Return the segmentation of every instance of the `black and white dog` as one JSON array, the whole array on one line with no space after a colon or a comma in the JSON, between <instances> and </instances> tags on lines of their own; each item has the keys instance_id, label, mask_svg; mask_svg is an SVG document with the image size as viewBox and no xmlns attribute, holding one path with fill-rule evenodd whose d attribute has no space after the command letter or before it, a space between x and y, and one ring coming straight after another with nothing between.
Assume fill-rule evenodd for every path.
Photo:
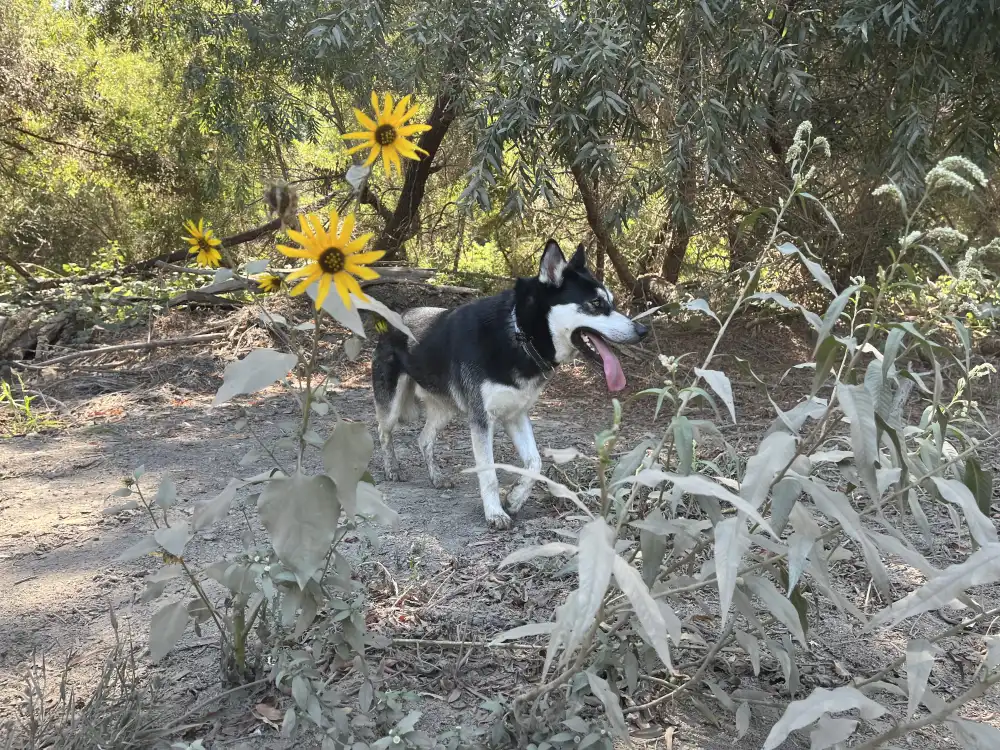
<instances>
[{"instance_id":1,"label":"black and white dog","mask_svg":"<svg viewBox=\"0 0 1000 750\"><path fill-rule=\"evenodd\" d=\"M602 365L609 391L619 391L627 385L621 366L607 342L635 343L648 334L648 328L615 311L613 295L587 271L582 244L568 262L555 240L546 242L537 278L518 278L513 289L448 310L425 307L408 310L402 317L416 339L416 344L394 328L379 339L371 366L377 417L387 479L399 480L399 467L391 437L399 421L414 421L419 415L418 399L426 405L426 422L418 441L434 487L451 486L433 459L436 435L458 412L467 416L471 427L472 447L477 467L493 465L493 438L498 423L509 435L525 468L537 473L542 467L528 414L555 368L580 352L586 359ZM529 495L534 481L523 476L502 506L495 469L482 469L478 474L486 518L494 528L507 528Z\"/></svg>"}]
</instances>

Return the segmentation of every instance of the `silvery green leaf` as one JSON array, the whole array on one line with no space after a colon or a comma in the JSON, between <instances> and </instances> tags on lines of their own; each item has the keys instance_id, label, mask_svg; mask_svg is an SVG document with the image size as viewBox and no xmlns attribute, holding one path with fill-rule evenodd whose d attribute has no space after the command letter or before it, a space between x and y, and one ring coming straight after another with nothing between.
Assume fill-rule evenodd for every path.
<instances>
[{"instance_id":1,"label":"silvery green leaf","mask_svg":"<svg viewBox=\"0 0 1000 750\"><path fill-rule=\"evenodd\" d=\"M680 645L683 635L683 625L680 619L667 602L663 599L656 599L657 606L664 621L666 626L666 630L669 635L672 642L676 645Z\"/></svg>"},{"instance_id":2,"label":"silvery green leaf","mask_svg":"<svg viewBox=\"0 0 1000 750\"><path fill-rule=\"evenodd\" d=\"M850 422L851 442L855 457L855 465L873 503L880 498L875 471L875 465L878 459L877 436L874 407L871 394L863 385L853 386L838 382L837 395L845 415Z\"/></svg>"},{"instance_id":3,"label":"silvery green leaf","mask_svg":"<svg viewBox=\"0 0 1000 750\"><path fill-rule=\"evenodd\" d=\"M593 516L590 510L580 499L578 495L563 484L555 481L541 473L510 464L489 464L463 470L462 473L477 473L484 470L501 470L530 478L546 485L548 489L554 496L571 500L583 512L589 516Z\"/></svg>"},{"instance_id":4,"label":"silvery green leaf","mask_svg":"<svg viewBox=\"0 0 1000 750\"><path fill-rule=\"evenodd\" d=\"M612 485L616 484L621 480L633 476L638 469L644 464L644 460L648 451L652 450L657 443L651 439L644 439L635 446L625 455L619 460L612 473L610 481Z\"/></svg>"},{"instance_id":5,"label":"silvery green leaf","mask_svg":"<svg viewBox=\"0 0 1000 750\"><path fill-rule=\"evenodd\" d=\"M218 284L233 278L234 275L231 269L222 267L216 270L213 277L213 284Z\"/></svg>"},{"instance_id":6,"label":"silvery green leaf","mask_svg":"<svg viewBox=\"0 0 1000 750\"><path fill-rule=\"evenodd\" d=\"M737 422L736 418L733 391L731 383L728 377L724 372L715 370L704 370L699 368L695 368L695 374L703 378L715 392L723 401L728 409L734 424Z\"/></svg>"},{"instance_id":7,"label":"silvery green leaf","mask_svg":"<svg viewBox=\"0 0 1000 750\"><path fill-rule=\"evenodd\" d=\"M688 475L692 471L694 459L694 439L693 430L689 421L684 415L678 415L673 418L671 423L674 439L674 445L677 456L677 472L683 475Z\"/></svg>"},{"instance_id":8,"label":"silvery green leaf","mask_svg":"<svg viewBox=\"0 0 1000 750\"><path fill-rule=\"evenodd\" d=\"M305 588L309 580L322 571L337 531L341 508L336 485L330 477L323 475L309 477L297 472L288 479L272 479L260 495L257 508L262 523L269 533L274 550L281 562L294 573L300 588Z\"/></svg>"},{"instance_id":9,"label":"silvery green leaf","mask_svg":"<svg viewBox=\"0 0 1000 750\"><path fill-rule=\"evenodd\" d=\"M769 580L754 576L747 576L743 579L754 595L759 598L770 613L782 623L803 646L807 645L806 639L799 613L787 598L781 594Z\"/></svg>"},{"instance_id":10,"label":"silvery green leaf","mask_svg":"<svg viewBox=\"0 0 1000 750\"><path fill-rule=\"evenodd\" d=\"M647 586L653 585L663 560L667 547L666 535L650 528L640 528L640 545L642 561L642 577ZM645 520L654 524L661 523L666 525L666 521L658 507L657 508L650 512Z\"/></svg>"},{"instance_id":11,"label":"silvery green leaf","mask_svg":"<svg viewBox=\"0 0 1000 750\"><path fill-rule=\"evenodd\" d=\"M628 733L619 700L605 680L588 670L586 674L592 693L599 698L604 707L613 732L618 738L628 740Z\"/></svg>"},{"instance_id":12,"label":"silvery green leaf","mask_svg":"<svg viewBox=\"0 0 1000 750\"><path fill-rule=\"evenodd\" d=\"M899 557L910 566L918 570L929 579L938 574L938 569L929 563L922 555L891 535L885 535L875 532L868 532L872 541L885 552Z\"/></svg>"},{"instance_id":13,"label":"silvery green leaf","mask_svg":"<svg viewBox=\"0 0 1000 750\"><path fill-rule=\"evenodd\" d=\"M543 623L531 623L508 630L494 637L490 642L494 646L508 641L539 635L550 635L556 624L553 622L545 622Z\"/></svg>"},{"instance_id":14,"label":"silvery green leaf","mask_svg":"<svg viewBox=\"0 0 1000 750\"><path fill-rule=\"evenodd\" d=\"M876 481L880 497L883 494L900 481L902 469L897 467L893 468L881 468L876 470Z\"/></svg>"},{"instance_id":15,"label":"silvery green leaf","mask_svg":"<svg viewBox=\"0 0 1000 750\"><path fill-rule=\"evenodd\" d=\"M356 360L360 353L363 345L363 340L356 336L352 336L344 341L343 345L344 351L348 359L352 362Z\"/></svg>"},{"instance_id":16,"label":"silvery green leaf","mask_svg":"<svg viewBox=\"0 0 1000 750\"><path fill-rule=\"evenodd\" d=\"M868 720L874 719L885 713L886 708L866 697L856 688L845 686L831 690L817 688L805 699L792 702L786 709L780 720L775 724L764 743L763 750L776 750L792 731L805 727L817 720L824 714L832 714L856 709L860 710L862 717Z\"/></svg>"},{"instance_id":17,"label":"silvery green leaf","mask_svg":"<svg viewBox=\"0 0 1000 750\"><path fill-rule=\"evenodd\" d=\"M819 352L819 346L833 330L851 297L858 290L859 286L853 285L848 287L835 297L828 307L822 319L822 323L819 329L816 337L817 343L816 352Z\"/></svg>"},{"instance_id":18,"label":"silvery green leaf","mask_svg":"<svg viewBox=\"0 0 1000 750\"><path fill-rule=\"evenodd\" d=\"M751 710L748 703L742 702L736 712L735 722L737 733L737 739L742 740L748 731L750 726L751 716Z\"/></svg>"},{"instance_id":19,"label":"silvery green leaf","mask_svg":"<svg viewBox=\"0 0 1000 750\"><path fill-rule=\"evenodd\" d=\"M371 173L371 166L353 165L346 172L345 177L346 181L353 187L356 192L359 192Z\"/></svg>"},{"instance_id":20,"label":"silvery green leaf","mask_svg":"<svg viewBox=\"0 0 1000 750\"><path fill-rule=\"evenodd\" d=\"M629 601L649 641L670 673L674 673L670 653L669 643L665 635L668 631L668 625L661 610L640 577L639 573L622 558L615 555L613 561L613 571L616 582Z\"/></svg>"},{"instance_id":21,"label":"silvery green leaf","mask_svg":"<svg viewBox=\"0 0 1000 750\"><path fill-rule=\"evenodd\" d=\"M286 377L297 363L297 355L279 352L268 348L254 350L244 358L231 363L225 368L222 385L219 389L213 401L213 406L225 403L235 396L241 394L251 394L261 390Z\"/></svg>"},{"instance_id":22,"label":"silvery green leaf","mask_svg":"<svg viewBox=\"0 0 1000 750\"><path fill-rule=\"evenodd\" d=\"M966 561L946 568L922 586L878 613L871 622L868 629L872 627L886 625L892 626L909 617L943 607L973 586L992 584L1000 580L1000 544L990 544L982 547L971 555Z\"/></svg>"},{"instance_id":23,"label":"silvery green leaf","mask_svg":"<svg viewBox=\"0 0 1000 750\"><path fill-rule=\"evenodd\" d=\"M258 315L259 322L268 327L282 326L286 327L289 325L287 320L283 315L266 310L262 310ZM314 323L310 324L315 327Z\"/></svg>"},{"instance_id":24,"label":"silvery green leaf","mask_svg":"<svg viewBox=\"0 0 1000 750\"><path fill-rule=\"evenodd\" d=\"M951 719L947 721L947 725L955 739L961 744L964 750L996 750L1000 745L1000 729L988 724L961 719Z\"/></svg>"},{"instance_id":25,"label":"silvery green leaf","mask_svg":"<svg viewBox=\"0 0 1000 750\"><path fill-rule=\"evenodd\" d=\"M406 734L414 730L417 723L422 716L422 712L416 710L412 710L396 725L397 733L401 735Z\"/></svg>"},{"instance_id":26,"label":"silvery green leaf","mask_svg":"<svg viewBox=\"0 0 1000 750\"><path fill-rule=\"evenodd\" d=\"M798 676L793 654L783 648L776 642L770 639L765 639L765 644L772 655L781 667L784 678L786 682L786 692L791 695L798 691Z\"/></svg>"},{"instance_id":27,"label":"silvery green leaf","mask_svg":"<svg viewBox=\"0 0 1000 750\"><path fill-rule=\"evenodd\" d=\"M547 675L555 657L565 644L575 619L576 605L578 590L575 589L568 594L564 603L556 608L555 626L552 631L546 650L546 655L542 673L542 680Z\"/></svg>"},{"instance_id":28,"label":"silvery green leaf","mask_svg":"<svg viewBox=\"0 0 1000 750\"><path fill-rule=\"evenodd\" d=\"M940 477L930 477L938 491L945 500L958 506L962 509L972 538L981 546L998 542L997 531L990 518L986 516L980 508L976 498L966 485L954 479L944 479Z\"/></svg>"},{"instance_id":29,"label":"silvery green leaf","mask_svg":"<svg viewBox=\"0 0 1000 750\"><path fill-rule=\"evenodd\" d=\"M977 458L971 457L966 462L963 483L972 493L976 500L978 506L982 513L989 516L991 511L994 479L993 472L983 469L980 462Z\"/></svg>"},{"instance_id":30,"label":"silvery green leaf","mask_svg":"<svg viewBox=\"0 0 1000 750\"><path fill-rule=\"evenodd\" d=\"M827 750L836 746L841 746L856 730L859 722L853 719L841 718L833 718L825 715L820 718L816 728L810 734L810 750Z\"/></svg>"},{"instance_id":31,"label":"silvery green leaf","mask_svg":"<svg viewBox=\"0 0 1000 750\"><path fill-rule=\"evenodd\" d=\"M740 494L753 508L759 508L766 498L775 476L791 462L796 450L796 442L794 436L786 432L776 432L765 437L755 455L748 460L740 488Z\"/></svg>"},{"instance_id":32,"label":"silvery green leaf","mask_svg":"<svg viewBox=\"0 0 1000 750\"><path fill-rule=\"evenodd\" d=\"M374 450L374 442L367 425L361 422L347 422L340 420L336 424L328 439L322 447L323 461L325 472L335 482L339 499L345 511L351 516L357 512L356 503L357 485L366 471Z\"/></svg>"},{"instance_id":33,"label":"silvery green leaf","mask_svg":"<svg viewBox=\"0 0 1000 750\"><path fill-rule=\"evenodd\" d=\"M568 650L573 651L592 624L602 603L611 580L613 564L616 557L613 545L614 533L603 518L599 517L584 525L579 534L577 563L579 580L579 592L577 598L577 619L570 634Z\"/></svg>"},{"instance_id":34,"label":"silvery green leaf","mask_svg":"<svg viewBox=\"0 0 1000 750\"><path fill-rule=\"evenodd\" d=\"M156 663L171 651L182 636L187 624L189 617L187 604L183 601L178 601L167 605L156 612L151 619L150 626L149 648L151 662Z\"/></svg>"},{"instance_id":35,"label":"silvery green leaf","mask_svg":"<svg viewBox=\"0 0 1000 750\"><path fill-rule=\"evenodd\" d=\"M108 508L102 509L101 514L104 515L113 515L126 510L138 509L139 505L137 501L133 500L120 505L114 506Z\"/></svg>"},{"instance_id":36,"label":"silvery green leaf","mask_svg":"<svg viewBox=\"0 0 1000 750\"><path fill-rule=\"evenodd\" d=\"M721 622L726 623L733 593L736 587L739 566L750 545L750 537L743 516L738 516L724 520L715 526L715 565L720 598Z\"/></svg>"},{"instance_id":37,"label":"silvery green leaf","mask_svg":"<svg viewBox=\"0 0 1000 750\"><path fill-rule=\"evenodd\" d=\"M959 338L962 343L964 352L965 370L967 373L971 368L971 339L970 334L966 326L958 319L952 317L948 317L949 321L951 322L957 333Z\"/></svg>"},{"instance_id":38,"label":"silvery green leaf","mask_svg":"<svg viewBox=\"0 0 1000 750\"><path fill-rule=\"evenodd\" d=\"M924 638L911 640L907 645L906 652L906 668L908 697L907 718L912 717L920 705L939 649Z\"/></svg>"},{"instance_id":39,"label":"silvery green leaf","mask_svg":"<svg viewBox=\"0 0 1000 750\"><path fill-rule=\"evenodd\" d=\"M836 296L837 293L830 277L822 268L819 264L805 256L794 244L787 242L781 245L777 248L781 254L786 256L797 255L815 280L819 283L832 294Z\"/></svg>"},{"instance_id":40,"label":"silvery green leaf","mask_svg":"<svg viewBox=\"0 0 1000 750\"><path fill-rule=\"evenodd\" d=\"M806 567L810 554L814 548L817 537L810 535L796 532L788 539L788 587L790 596Z\"/></svg>"},{"instance_id":41,"label":"silvery green leaf","mask_svg":"<svg viewBox=\"0 0 1000 750\"><path fill-rule=\"evenodd\" d=\"M1000 636L985 636L984 641L987 648L987 653L983 664L986 670L993 670L1000 667Z\"/></svg>"},{"instance_id":42,"label":"silvery green leaf","mask_svg":"<svg viewBox=\"0 0 1000 750\"><path fill-rule=\"evenodd\" d=\"M153 534L150 533L136 544L126 550L115 558L116 562L124 562L134 560L157 551L160 548Z\"/></svg>"},{"instance_id":43,"label":"silvery green leaf","mask_svg":"<svg viewBox=\"0 0 1000 750\"><path fill-rule=\"evenodd\" d=\"M293 330L300 331L310 331L314 330L316 326L315 322L307 321L296 325L293 328Z\"/></svg>"},{"instance_id":44,"label":"silvery green leaf","mask_svg":"<svg viewBox=\"0 0 1000 750\"><path fill-rule=\"evenodd\" d=\"M810 495L821 512L839 522L847 534L857 541L862 550L875 584L883 595L889 597L889 584L888 573L880 556L864 528L859 515L851 506L849 499L842 493L835 491L811 478L799 478L801 488Z\"/></svg>"},{"instance_id":45,"label":"silvery green leaf","mask_svg":"<svg viewBox=\"0 0 1000 750\"><path fill-rule=\"evenodd\" d=\"M249 467L261 459L261 455L257 449L251 447L240 460L238 464L242 467Z\"/></svg>"},{"instance_id":46,"label":"silvery green leaf","mask_svg":"<svg viewBox=\"0 0 1000 750\"><path fill-rule=\"evenodd\" d=\"M759 292L747 297L747 300L760 300L773 302L785 309L792 310L796 310L801 309L801 305L793 302L783 295L779 293L771 292Z\"/></svg>"},{"instance_id":47,"label":"silvery green leaf","mask_svg":"<svg viewBox=\"0 0 1000 750\"><path fill-rule=\"evenodd\" d=\"M688 310L700 312L711 317L721 326L721 321L717 315L711 310L707 301L700 298L696 298L683 304L683 307Z\"/></svg>"},{"instance_id":48,"label":"silvery green leaf","mask_svg":"<svg viewBox=\"0 0 1000 750\"><path fill-rule=\"evenodd\" d=\"M379 524L388 528L395 528L399 522L399 514L385 503L381 492L373 485L367 482L361 481L356 484L356 510L358 514L371 517Z\"/></svg>"},{"instance_id":49,"label":"silvery green leaf","mask_svg":"<svg viewBox=\"0 0 1000 750\"><path fill-rule=\"evenodd\" d=\"M810 397L787 411L783 411L771 402L777 413L778 417L768 430L767 435L780 430L785 430L796 435L808 419L816 419L826 412L828 405L827 400L816 397Z\"/></svg>"},{"instance_id":50,"label":"silvery green leaf","mask_svg":"<svg viewBox=\"0 0 1000 750\"><path fill-rule=\"evenodd\" d=\"M181 557L187 544L192 537L192 535L187 523L183 523L170 527L164 527L159 529L154 532L154 537L158 545L175 557Z\"/></svg>"},{"instance_id":51,"label":"silvery green leaf","mask_svg":"<svg viewBox=\"0 0 1000 750\"><path fill-rule=\"evenodd\" d=\"M296 711L294 707L289 707L285 712L280 731L280 737L287 739L293 736L297 723Z\"/></svg>"},{"instance_id":52,"label":"silvery green leaf","mask_svg":"<svg viewBox=\"0 0 1000 750\"><path fill-rule=\"evenodd\" d=\"M738 629L734 629L734 634L737 641L750 658L755 677L760 675L760 645L758 640L753 636Z\"/></svg>"},{"instance_id":53,"label":"silvery green leaf","mask_svg":"<svg viewBox=\"0 0 1000 750\"><path fill-rule=\"evenodd\" d=\"M831 450L829 451L819 451L812 453L809 457L813 464L826 463L831 463L838 464L854 456L853 451L843 450Z\"/></svg>"},{"instance_id":54,"label":"silvery green leaf","mask_svg":"<svg viewBox=\"0 0 1000 750\"><path fill-rule=\"evenodd\" d=\"M246 263L244 267L244 273L248 275L254 275L259 274L266 270L270 261L266 259L257 259Z\"/></svg>"},{"instance_id":55,"label":"silvery green leaf","mask_svg":"<svg viewBox=\"0 0 1000 750\"><path fill-rule=\"evenodd\" d=\"M684 476L655 469L643 469L635 475L634 481L644 486L654 487L665 481L670 481L678 490L694 495L705 495L715 497L728 503L738 510L744 513L764 530L772 536L776 536L770 526L757 510L742 498L726 489L716 482L702 475L696 474Z\"/></svg>"},{"instance_id":56,"label":"silvery green leaf","mask_svg":"<svg viewBox=\"0 0 1000 750\"><path fill-rule=\"evenodd\" d=\"M159 483L155 497L153 502L159 507L165 509L172 507L177 501L176 488L173 482L169 476L164 476Z\"/></svg>"},{"instance_id":57,"label":"silvery green leaf","mask_svg":"<svg viewBox=\"0 0 1000 750\"><path fill-rule=\"evenodd\" d=\"M528 561L540 557L551 557L566 554L575 554L578 550L577 545L561 542L551 542L546 544L526 547L516 550L508 555L499 565L501 569L508 566Z\"/></svg>"},{"instance_id":58,"label":"silvery green leaf","mask_svg":"<svg viewBox=\"0 0 1000 750\"><path fill-rule=\"evenodd\" d=\"M222 491L212 499L196 505L192 517L192 528L197 531L212 525L227 515L237 491L244 484L240 480L232 479Z\"/></svg>"},{"instance_id":59,"label":"silvery green leaf","mask_svg":"<svg viewBox=\"0 0 1000 750\"><path fill-rule=\"evenodd\" d=\"M785 477L777 482L772 489L771 502L771 516L770 521L772 526L778 534L782 533L794 508L801 493L799 485L796 479L792 477Z\"/></svg>"}]
</instances>

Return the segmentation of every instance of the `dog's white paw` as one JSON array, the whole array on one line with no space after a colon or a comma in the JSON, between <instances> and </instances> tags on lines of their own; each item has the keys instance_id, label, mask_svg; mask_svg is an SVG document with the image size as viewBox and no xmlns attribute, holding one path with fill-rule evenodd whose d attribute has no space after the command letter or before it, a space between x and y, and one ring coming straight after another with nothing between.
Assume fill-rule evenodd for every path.
<instances>
[{"instance_id":1,"label":"dog's white paw","mask_svg":"<svg viewBox=\"0 0 1000 750\"><path fill-rule=\"evenodd\" d=\"M385 468L385 477L386 481L395 482L401 481L401 473L398 465L387 465Z\"/></svg>"},{"instance_id":2,"label":"dog's white paw","mask_svg":"<svg viewBox=\"0 0 1000 750\"><path fill-rule=\"evenodd\" d=\"M521 490L514 488L503 501L503 505L506 511L512 515L517 514L521 509L530 496L531 492L530 488L525 490Z\"/></svg>"},{"instance_id":3,"label":"dog's white paw","mask_svg":"<svg viewBox=\"0 0 1000 750\"><path fill-rule=\"evenodd\" d=\"M437 489L447 489L455 487L452 479L439 471L431 474L430 478L432 486Z\"/></svg>"},{"instance_id":4,"label":"dog's white paw","mask_svg":"<svg viewBox=\"0 0 1000 750\"><path fill-rule=\"evenodd\" d=\"M490 513L487 516L487 520L490 527L497 530L506 530L511 528L512 524L512 520L509 515L501 510L501 511Z\"/></svg>"}]
</instances>

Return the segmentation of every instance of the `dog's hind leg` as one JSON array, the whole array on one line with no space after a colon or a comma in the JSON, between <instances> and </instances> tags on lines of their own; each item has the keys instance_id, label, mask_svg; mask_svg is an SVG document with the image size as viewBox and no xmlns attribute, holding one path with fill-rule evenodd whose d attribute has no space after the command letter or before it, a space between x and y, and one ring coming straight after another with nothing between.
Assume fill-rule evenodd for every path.
<instances>
[{"instance_id":1,"label":"dog's hind leg","mask_svg":"<svg viewBox=\"0 0 1000 750\"><path fill-rule=\"evenodd\" d=\"M413 398L414 385L411 378L402 372L397 359L391 349L380 340L372 365L372 378L379 438L382 449L386 480L391 481L400 481L400 469L393 442L393 434L399 422L405 420L414 407Z\"/></svg>"},{"instance_id":2,"label":"dog's hind leg","mask_svg":"<svg viewBox=\"0 0 1000 750\"><path fill-rule=\"evenodd\" d=\"M474 419L471 424L472 445L485 515L490 526L499 529L509 529L512 522L510 516L505 512L500 499L498 478L495 468L482 468L494 464L493 443L495 421L490 418L483 422Z\"/></svg>"},{"instance_id":3,"label":"dog's hind leg","mask_svg":"<svg viewBox=\"0 0 1000 750\"><path fill-rule=\"evenodd\" d=\"M440 469L435 462L434 453L435 445L438 432L450 421L454 414L454 410L438 399L425 396L426 406L426 422L418 438L418 445L425 460L432 485L436 488L445 488L453 486L452 482Z\"/></svg>"},{"instance_id":4,"label":"dog's hind leg","mask_svg":"<svg viewBox=\"0 0 1000 750\"><path fill-rule=\"evenodd\" d=\"M541 458L535 440L529 416L526 412L504 422L504 427L515 447L525 469L536 473L540 472L542 465ZM506 505L507 511L512 514L517 514L530 495L535 480L527 476L522 476L508 497Z\"/></svg>"}]
</instances>

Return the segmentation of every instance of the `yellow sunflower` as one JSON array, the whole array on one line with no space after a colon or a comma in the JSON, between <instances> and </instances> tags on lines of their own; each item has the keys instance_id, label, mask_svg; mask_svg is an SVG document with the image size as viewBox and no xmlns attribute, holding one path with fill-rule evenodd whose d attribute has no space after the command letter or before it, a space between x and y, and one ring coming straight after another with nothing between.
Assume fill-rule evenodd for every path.
<instances>
[{"instance_id":1,"label":"yellow sunflower","mask_svg":"<svg viewBox=\"0 0 1000 750\"><path fill-rule=\"evenodd\" d=\"M430 130L430 126L423 124L405 125L416 114L419 106L409 108L411 96L404 96L394 107L392 94L385 93L384 104L380 111L378 95L372 91L371 102L377 119L372 119L362 111L354 108L354 113L364 131L345 134L342 138L353 140L363 140L364 142L349 149L346 153L350 154L369 148L370 152L364 166L372 165L381 154L386 175L391 175L391 167L395 166L398 173L402 174L401 156L413 160L419 160L421 154L427 156L427 152L410 142L408 137Z\"/></svg>"},{"instance_id":2,"label":"yellow sunflower","mask_svg":"<svg viewBox=\"0 0 1000 750\"><path fill-rule=\"evenodd\" d=\"M222 244L220 239L213 237L213 230L204 228L204 220L200 219L197 225L191 220L185 221L184 226L190 235L184 238L190 245L189 253L196 254L196 264L203 267L216 268L221 264L221 254L218 249Z\"/></svg>"},{"instance_id":3,"label":"yellow sunflower","mask_svg":"<svg viewBox=\"0 0 1000 750\"><path fill-rule=\"evenodd\" d=\"M273 274L263 274L254 278L261 292L266 293L274 293L282 288L283 280L281 276Z\"/></svg>"},{"instance_id":4,"label":"yellow sunflower","mask_svg":"<svg viewBox=\"0 0 1000 750\"><path fill-rule=\"evenodd\" d=\"M315 301L316 309L320 308L328 295L331 284L335 286L346 307L352 307L350 296L353 292L360 300L368 301L354 276L367 280L377 279L380 275L366 266L378 260L384 255L384 251L360 252L371 238L373 234L366 234L352 241L351 237L355 224L354 213L345 215L341 224L337 211L331 209L329 227L325 229L319 215L314 213L299 216L301 231L287 229L288 236L302 247L298 248L279 245L278 250L288 257L309 259L310 263L289 273L286 281L301 280L289 293L293 296L301 294L315 281L319 280L319 289Z\"/></svg>"}]
</instances>

